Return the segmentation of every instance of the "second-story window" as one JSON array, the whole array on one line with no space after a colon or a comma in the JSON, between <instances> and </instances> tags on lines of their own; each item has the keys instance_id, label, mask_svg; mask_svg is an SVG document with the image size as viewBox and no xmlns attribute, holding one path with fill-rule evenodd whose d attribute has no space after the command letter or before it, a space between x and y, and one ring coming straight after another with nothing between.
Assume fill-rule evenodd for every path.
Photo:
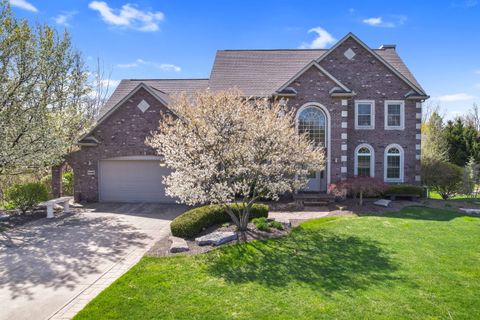
<instances>
[{"instance_id":1,"label":"second-story window","mask_svg":"<svg viewBox=\"0 0 480 320\"><path fill-rule=\"evenodd\" d=\"M374 129L375 125L375 115L374 100L356 100L355 103L355 129Z\"/></svg>"},{"instance_id":2,"label":"second-story window","mask_svg":"<svg viewBox=\"0 0 480 320\"><path fill-rule=\"evenodd\" d=\"M385 129L390 130L394 129L399 130L404 130L404 101L398 100L385 100Z\"/></svg>"}]
</instances>

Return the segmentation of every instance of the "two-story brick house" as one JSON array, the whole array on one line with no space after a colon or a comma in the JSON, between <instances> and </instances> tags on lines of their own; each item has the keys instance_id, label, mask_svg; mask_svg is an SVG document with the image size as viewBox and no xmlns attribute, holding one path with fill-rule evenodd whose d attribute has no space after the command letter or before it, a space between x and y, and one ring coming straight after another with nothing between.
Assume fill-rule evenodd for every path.
<instances>
[{"instance_id":1,"label":"two-story brick house","mask_svg":"<svg viewBox=\"0 0 480 320\"><path fill-rule=\"evenodd\" d=\"M161 160L150 147L146 146L145 139L158 126L162 112L168 112L169 98L172 94L206 89L219 90L237 87L247 96L284 98L290 108L296 108L297 129L302 132L307 130L315 142L325 144L327 156L326 170L312 174L306 190L325 192L328 184L355 175L375 176L389 183L418 183L420 174L421 104L428 96L398 55L394 45L385 45L377 49L371 49L355 36L350 33L329 49L255 50L218 50L209 79L147 80L122 80L102 110L96 125L79 143L80 150L67 156L65 161L73 168L75 176L74 189L76 201L124 201L173 202L164 193L161 177L169 172L167 168L161 166ZM59 194L61 189L59 176L60 168L54 168L54 193Z\"/></svg>"}]
</instances>

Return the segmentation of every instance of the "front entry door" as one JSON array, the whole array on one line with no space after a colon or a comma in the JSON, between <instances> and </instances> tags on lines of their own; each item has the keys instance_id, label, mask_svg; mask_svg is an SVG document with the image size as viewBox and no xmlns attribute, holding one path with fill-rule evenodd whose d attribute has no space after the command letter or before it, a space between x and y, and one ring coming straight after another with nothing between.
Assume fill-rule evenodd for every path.
<instances>
[{"instance_id":1,"label":"front entry door","mask_svg":"<svg viewBox=\"0 0 480 320\"><path fill-rule=\"evenodd\" d=\"M321 192L326 191L327 184L326 177L326 173L325 175L326 170L325 169L321 171L312 172L308 177L308 181L306 186L303 191Z\"/></svg>"},{"instance_id":2,"label":"front entry door","mask_svg":"<svg viewBox=\"0 0 480 320\"><path fill-rule=\"evenodd\" d=\"M309 106L301 110L298 116L298 129L299 133L307 133L313 144L325 147L327 139L327 121L324 111L315 106ZM303 191L319 192L327 191L327 173L325 168L321 171L313 172L308 176L308 182Z\"/></svg>"}]
</instances>

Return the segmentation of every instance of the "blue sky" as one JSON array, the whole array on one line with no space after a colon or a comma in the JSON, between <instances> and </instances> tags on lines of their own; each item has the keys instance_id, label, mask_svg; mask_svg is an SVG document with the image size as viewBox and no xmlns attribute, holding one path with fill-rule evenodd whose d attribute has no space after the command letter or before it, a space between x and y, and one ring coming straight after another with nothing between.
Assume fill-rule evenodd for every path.
<instances>
[{"instance_id":1,"label":"blue sky","mask_svg":"<svg viewBox=\"0 0 480 320\"><path fill-rule=\"evenodd\" d=\"M465 113L475 102L480 103L480 0L412 1L275 1L246 0L238 1L206 0L200 1L162 0L88 1L10 0L12 7L17 16L51 24L61 30L65 28L72 34L74 45L82 51L88 64L94 69L96 59L101 58L110 74L112 84L123 78L205 78L209 76L216 49L227 49L323 47L328 48L350 31L356 34L371 47L376 48L383 44L397 44L397 50L406 63L431 97L428 103L440 105L448 118Z\"/></svg>"}]
</instances>

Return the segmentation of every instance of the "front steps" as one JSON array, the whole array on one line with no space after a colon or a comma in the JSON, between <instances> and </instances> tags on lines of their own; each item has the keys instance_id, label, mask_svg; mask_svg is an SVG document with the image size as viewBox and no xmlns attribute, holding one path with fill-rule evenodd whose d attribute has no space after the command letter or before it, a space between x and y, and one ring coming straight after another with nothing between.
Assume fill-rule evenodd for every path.
<instances>
[{"instance_id":1,"label":"front steps","mask_svg":"<svg viewBox=\"0 0 480 320\"><path fill-rule=\"evenodd\" d=\"M328 194L324 193L312 192L303 192L295 194L294 193L293 197L296 202L300 202L303 206L326 206L330 204L334 203L335 199L333 195Z\"/></svg>"}]
</instances>

